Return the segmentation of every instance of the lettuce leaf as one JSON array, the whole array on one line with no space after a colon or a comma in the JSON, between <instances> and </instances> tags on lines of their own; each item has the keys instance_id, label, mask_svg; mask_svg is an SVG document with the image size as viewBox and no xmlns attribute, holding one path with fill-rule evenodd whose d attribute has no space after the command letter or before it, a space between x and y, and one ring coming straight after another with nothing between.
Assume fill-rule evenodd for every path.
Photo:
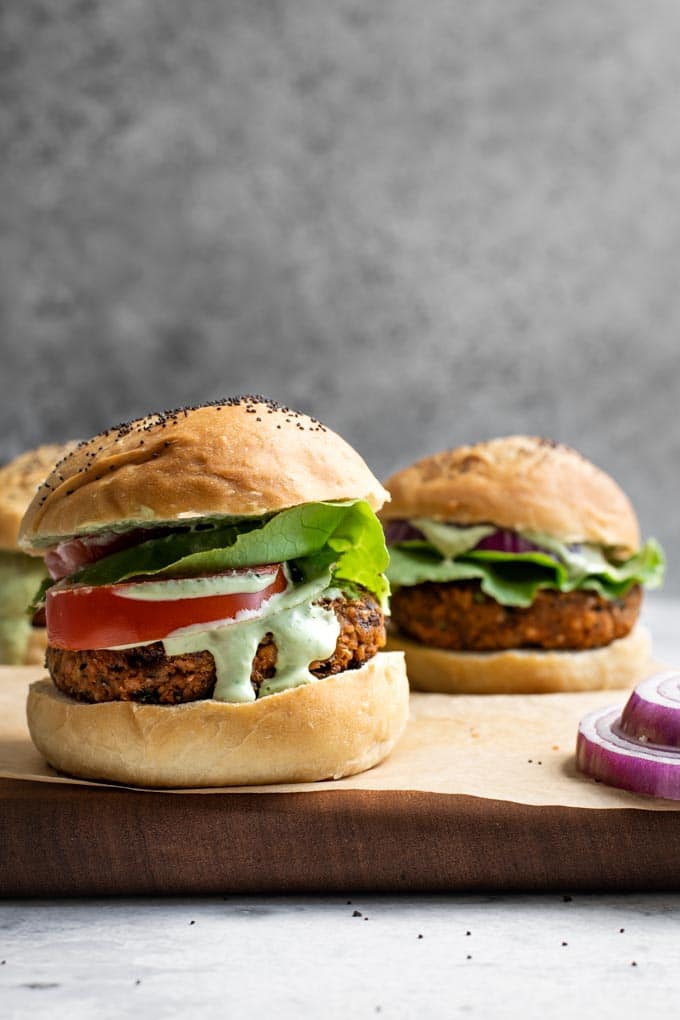
<instances>
[{"instance_id":1,"label":"lettuce leaf","mask_svg":"<svg viewBox=\"0 0 680 1020\"><path fill-rule=\"evenodd\" d=\"M623 598L632 586L639 583L651 588L658 586L664 577L664 557L660 545L651 538L636 554L625 561L617 563L609 561L602 550L586 545L575 549L565 546L565 560L541 551L514 554L487 550L469 550L456 558L446 558L428 542L414 541L403 542L391 547L388 578L393 587L418 584L430 581L442 583L463 580L478 580L483 592L502 604L523 607L530 606L540 588L550 588L565 592L584 589L593 590L607 599Z\"/></svg>"},{"instance_id":2,"label":"lettuce leaf","mask_svg":"<svg viewBox=\"0 0 680 1020\"><path fill-rule=\"evenodd\" d=\"M24 613L27 602L36 586L41 583L46 574L46 569L41 559L30 557L20 552L0 550L0 621L10 617L18 617ZM1 658L0 662L10 661Z\"/></svg>"},{"instance_id":3,"label":"lettuce leaf","mask_svg":"<svg viewBox=\"0 0 680 1020\"><path fill-rule=\"evenodd\" d=\"M306 580L333 566L332 582L341 587L343 582L360 585L373 592L383 604L390 590L384 574L388 561L382 526L368 504L363 501L304 504L267 517L250 518L228 523L202 521L160 538L151 539L87 565L69 577L67 582L97 586L113 584L135 577L192 577L228 569L284 562L294 564Z\"/></svg>"}]
</instances>

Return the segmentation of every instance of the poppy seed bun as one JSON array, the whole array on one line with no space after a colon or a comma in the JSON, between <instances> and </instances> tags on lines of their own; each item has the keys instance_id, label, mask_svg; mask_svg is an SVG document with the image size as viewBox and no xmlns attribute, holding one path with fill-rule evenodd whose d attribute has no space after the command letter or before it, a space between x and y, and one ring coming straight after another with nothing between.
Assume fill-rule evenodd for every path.
<instances>
[{"instance_id":1,"label":"poppy seed bun","mask_svg":"<svg viewBox=\"0 0 680 1020\"><path fill-rule=\"evenodd\" d=\"M20 543L26 551L36 551L67 538L100 530L205 516L247 516L279 511L291 506L326 500L364 499L376 510L389 497L357 452L339 436L315 420L260 397L238 397L202 406L154 414L106 431L77 447L44 482L29 508L22 524Z\"/></svg>"},{"instance_id":2,"label":"poppy seed bun","mask_svg":"<svg viewBox=\"0 0 680 1020\"><path fill-rule=\"evenodd\" d=\"M350 775L372 767L388 755L405 726L408 715L408 687L402 653L382 653L357 670L349 671L249 703L236 705L213 701L197 701L175 706L146 705L130 702L80 703L59 693L47 679L31 684L27 706L29 730L34 743L52 766L72 776L145 787L170 788L212 787L314 781Z\"/></svg>"},{"instance_id":3,"label":"poppy seed bun","mask_svg":"<svg viewBox=\"0 0 680 1020\"><path fill-rule=\"evenodd\" d=\"M26 452L0 468L0 549L12 551L17 550L17 541L22 517L40 485L50 473L58 461L75 448L75 442L66 444L48 444Z\"/></svg>"},{"instance_id":4,"label":"poppy seed bun","mask_svg":"<svg viewBox=\"0 0 680 1020\"><path fill-rule=\"evenodd\" d=\"M429 517L463 525L486 523L517 531L545 533L565 542L590 542L614 549L622 556L629 556L639 548L639 526L631 504L614 480L573 449L539 437L509 436L445 451L423 459L390 477L385 484L391 495L391 503L381 514L383 520Z\"/></svg>"},{"instance_id":5,"label":"poppy seed bun","mask_svg":"<svg viewBox=\"0 0 680 1020\"><path fill-rule=\"evenodd\" d=\"M652 667L650 632L638 624L628 635L601 647L579 651L544 651L533 649L513 649L496 652L476 652L454 651L424 645L406 638L396 630L388 635L387 649L404 651L410 684L414 690L452 694L529 694L630 687L641 680Z\"/></svg>"}]
</instances>

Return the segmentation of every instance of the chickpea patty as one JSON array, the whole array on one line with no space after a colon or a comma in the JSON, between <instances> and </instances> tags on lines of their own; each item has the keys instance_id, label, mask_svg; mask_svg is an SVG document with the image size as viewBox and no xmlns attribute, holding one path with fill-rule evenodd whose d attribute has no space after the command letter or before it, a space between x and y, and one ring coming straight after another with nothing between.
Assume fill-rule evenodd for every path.
<instances>
[{"instance_id":1,"label":"chickpea patty","mask_svg":"<svg viewBox=\"0 0 680 1020\"><path fill-rule=\"evenodd\" d=\"M392 596L392 620L403 634L427 645L454 650L493 651L517 648L580 650L605 646L629 633L638 618L641 600L641 587L635 585L622 599L608 600L593 591L582 590L565 593L549 589L540 590L531 606L523 608L502 605L482 592L479 581L443 582L400 587Z\"/></svg>"},{"instance_id":2,"label":"chickpea patty","mask_svg":"<svg viewBox=\"0 0 680 1020\"><path fill-rule=\"evenodd\" d=\"M97 702L120 700L159 704L170 704L212 698L216 680L214 659L209 651L166 656L161 641L148 645L122 650L73 651L50 646L47 650L46 664L55 685L63 693L82 701ZM360 598L321 600L320 604L334 609L340 625L340 632L333 656L329 660L312 662L309 670L318 678L361 667L385 644L384 618L377 601L368 592ZM257 695L262 680L275 676L277 650L271 634L267 634L259 645L252 665L251 682Z\"/></svg>"}]
</instances>

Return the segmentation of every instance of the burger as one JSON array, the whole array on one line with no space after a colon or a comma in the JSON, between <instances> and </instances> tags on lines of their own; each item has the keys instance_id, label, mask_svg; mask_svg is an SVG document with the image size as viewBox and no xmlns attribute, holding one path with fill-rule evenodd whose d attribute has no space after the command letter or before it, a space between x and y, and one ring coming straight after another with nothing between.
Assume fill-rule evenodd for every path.
<instances>
[{"instance_id":1,"label":"burger","mask_svg":"<svg viewBox=\"0 0 680 1020\"><path fill-rule=\"evenodd\" d=\"M29 554L42 554L50 573L33 606L45 606L48 644L46 662L50 677L31 685L26 709L33 742L53 767L71 776L151 787L197 787L309 781L340 777L370 768L389 753L406 723L409 691L402 654L383 653L387 552L376 512L388 495L355 450L316 420L260 397L236 397L202 406L155 414L115 427L79 445L41 486L23 520L20 543Z\"/></svg>"},{"instance_id":2,"label":"burger","mask_svg":"<svg viewBox=\"0 0 680 1020\"><path fill-rule=\"evenodd\" d=\"M628 686L643 674L650 658L649 634L638 625L643 583L652 588L662 581L664 562L660 547L653 539L640 546L638 522L628 499L614 480L574 450L550 440L526 436L510 436L442 452L425 458L393 475L386 483L392 502L381 512L391 556L388 575L393 589L389 648L405 650L410 685L426 691L482 693L545 692Z\"/></svg>"},{"instance_id":3,"label":"burger","mask_svg":"<svg viewBox=\"0 0 680 1020\"><path fill-rule=\"evenodd\" d=\"M45 637L44 620L38 615L32 619L26 611L36 589L46 575L44 564L23 553L18 547L17 540L21 520L37 488L59 459L71 449L72 445L49 444L25 453L0 468L0 664L19 665L43 663L45 652Z\"/></svg>"}]
</instances>

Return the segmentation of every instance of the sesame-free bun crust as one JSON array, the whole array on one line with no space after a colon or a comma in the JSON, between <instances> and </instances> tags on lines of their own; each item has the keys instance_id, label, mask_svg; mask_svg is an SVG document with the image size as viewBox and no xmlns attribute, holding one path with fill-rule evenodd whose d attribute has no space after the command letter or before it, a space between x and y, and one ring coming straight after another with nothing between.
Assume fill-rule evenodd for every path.
<instances>
[{"instance_id":1,"label":"sesame-free bun crust","mask_svg":"<svg viewBox=\"0 0 680 1020\"><path fill-rule=\"evenodd\" d=\"M155 414L109 430L80 445L42 485L23 520L20 543L28 551L51 545L65 538L112 527L124 528L127 524L161 522L205 516L247 516L279 511L288 507L323 500L365 499L375 510L389 497L357 452L339 436L311 418L258 397L243 397L189 409Z\"/></svg>"},{"instance_id":2,"label":"sesame-free bun crust","mask_svg":"<svg viewBox=\"0 0 680 1020\"><path fill-rule=\"evenodd\" d=\"M48 476L58 461L75 448L75 442L66 444L48 444L26 452L0 468L0 550L16 550L21 520L39 486Z\"/></svg>"},{"instance_id":3,"label":"sesame-free bun crust","mask_svg":"<svg viewBox=\"0 0 680 1020\"><path fill-rule=\"evenodd\" d=\"M55 769L75 777L153 788L192 788L309 782L355 774L375 766L390 752L405 726L408 715L408 686L402 653L379 653L359 670L349 671L246 704L228 704L212 700L191 702L173 706L146 705L132 702L81 703L61 694L47 678L30 685L27 706L28 727L36 747Z\"/></svg>"},{"instance_id":4,"label":"sesame-free bun crust","mask_svg":"<svg viewBox=\"0 0 680 1020\"><path fill-rule=\"evenodd\" d=\"M517 531L542 532L566 542L590 542L617 549L621 555L630 555L640 547L638 522L629 500L612 478L571 448L538 437L509 436L441 452L423 459L390 477L385 484L391 495L391 502L381 514L384 520L420 517L430 517L464 525L486 523Z\"/></svg>"},{"instance_id":5,"label":"sesame-free bun crust","mask_svg":"<svg viewBox=\"0 0 680 1020\"><path fill-rule=\"evenodd\" d=\"M628 635L600 648L578 651L547 651L518 649L496 652L461 652L430 647L411 640L394 630L388 634L387 649L404 651L410 684L413 690L453 694L528 694L593 690L630 687L643 678L652 663L650 634L643 626L637 625Z\"/></svg>"}]
</instances>

